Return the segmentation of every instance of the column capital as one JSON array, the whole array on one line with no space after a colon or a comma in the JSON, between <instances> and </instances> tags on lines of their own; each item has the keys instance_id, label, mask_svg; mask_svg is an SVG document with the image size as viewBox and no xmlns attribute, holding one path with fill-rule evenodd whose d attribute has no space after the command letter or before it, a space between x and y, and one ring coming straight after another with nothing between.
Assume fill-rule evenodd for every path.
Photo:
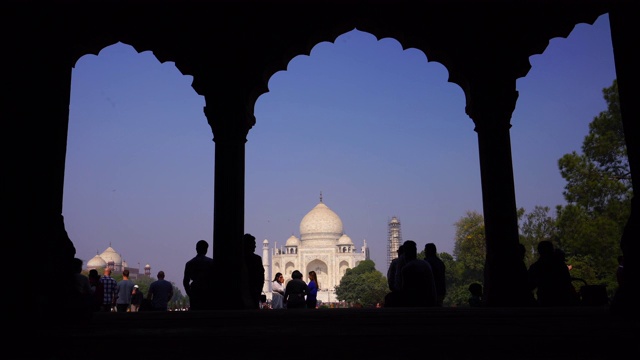
<instances>
[{"instance_id":1,"label":"column capital","mask_svg":"<svg viewBox=\"0 0 640 360\"><path fill-rule=\"evenodd\" d=\"M518 92L515 88L515 79L513 82L507 81L502 82L495 79L485 79L469 86L471 90L467 94L467 104L465 108L465 112L474 122L476 126L474 130L480 132L487 130L507 130L511 128L510 120L518 98Z\"/></svg>"},{"instance_id":2,"label":"column capital","mask_svg":"<svg viewBox=\"0 0 640 360\"><path fill-rule=\"evenodd\" d=\"M246 143L246 137L249 131L255 124L256 120L253 112L243 106L236 106L232 107L224 105L217 105L213 106L205 106L203 110L214 135L213 142L229 141L235 141L240 140Z\"/></svg>"}]
</instances>

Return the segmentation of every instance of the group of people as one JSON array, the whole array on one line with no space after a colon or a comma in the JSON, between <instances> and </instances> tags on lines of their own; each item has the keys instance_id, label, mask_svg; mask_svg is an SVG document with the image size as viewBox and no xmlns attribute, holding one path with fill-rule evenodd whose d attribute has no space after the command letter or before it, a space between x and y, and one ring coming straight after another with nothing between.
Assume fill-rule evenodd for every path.
<instances>
[{"instance_id":1,"label":"group of people","mask_svg":"<svg viewBox=\"0 0 640 360\"><path fill-rule=\"evenodd\" d=\"M196 244L196 256L186 262L182 283L189 298L190 305L188 310L193 311L210 310L215 308L223 302L232 300L226 296L226 290L214 287L217 270L214 260L207 255L209 244L204 240L199 240ZM256 238L252 235L247 233L242 236L242 243L244 262L240 274L246 281L247 285L241 289L242 295L242 303L237 307L248 309L259 309L262 302L261 296L265 278L265 271L261 256L256 254ZM227 303L221 305L228 307Z\"/></svg>"},{"instance_id":2,"label":"group of people","mask_svg":"<svg viewBox=\"0 0 640 360\"><path fill-rule=\"evenodd\" d=\"M100 277L96 269L91 269L87 276L81 273L83 261L75 257L74 262L77 289L77 293L81 299L80 303L87 312L137 312L142 309L159 311L167 310L168 303L173 295L173 285L168 281L163 279L165 275L163 271L159 271L157 280L150 284L146 299L140 287L129 278L130 274L128 268L122 271L122 280L116 281L111 275L113 270L107 266Z\"/></svg>"},{"instance_id":3,"label":"group of people","mask_svg":"<svg viewBox=\"0 0 640 360\"><path fill-rule=\"evenodd\" d=\"M284 286L285 279L283 274L279 272L275 274L272 284L272 292L271 309L317 309L317 293L320 288L316 272L311 270L308 274L310 279L308 283L303 280L303 274L298 270L294 270L291 275L291 280Z\"/></svg>"},{"instance_id":4,"label":"group of people","mask_svg":"<svg viewBox=\"0 0 640 360\"><path fill-rule=\"evenodd\" d=\"M446 295L445 264L438 256L435 243L426 243L424 249L424 258L419 260L416 241L406 240L397 250L398 256L391 262L386 276L390 291L385 298L384 307L442 307ZM129 270L125 269L122 274L122 280L118 281L111 277L112 269L106 267L101 277L95 269L90 270L88 277L82 274L82 260L77 258L73 260L76 277L77 292L82 299L81 304L91 311L114 312L136 312L142 309L166 311L174 293L172 284L166 280L163 270L158 272L156 281L150 284L146 299L139 286L129 279ZM539 257L527 270L528 289L534 306L566 306L577 305L578 297L562 253L556 249L550 241L540 241L537 248ZM206 255L209 245L204 239L196 243L196 256L185 263L183 285L190 301L190 310L207 310L215 308L217 299L214 287L215 271L214 260ZM309 282L303 281L303 274L295 269L286 285L284 275L278 271L272 281L271 309L317 309L317 294L320 287L315 271L308 271ZM260 256L255 254L256 244L255 237L246 233L242 239L245 259L242 271L247 280L243 293L244 308L259 309L265 301L262 290L265 279L265 270ZM473 307L485 306L482 284L474 283L469 286L469 305Z\"/></svg>"},{"instance_id":5,"label":"group of people","mask_svg":"<svg viewBox=\"0 0 640 360\"><path fill-rule=\"evenodd\" d=\"M397 251L398 257L391 262L387 275L388 284L390 292L385 299L385 307L421 307L442 306L446 294L445 271L445 264L438 258L435 244L427 243L424 249L425 259L417 259L417 247L415 241L409 240L401 244ZM579 297L572 283L572 279L563 253L554 247L552 241L540 241L537 247L539 257L528 269L523 267L522 272L526 273L527 283L521 286L522 291L526 292L530 299L522 306L574 306L579 304ZM482 284L473 282L468 288L470 294L469 299L469 306L474 307L486 306Z\"/></svg>"},{"instance_id":6,"label":"group of people","mask_svg":"<svg viewBox=\"0 0 640 360\"><path fill-rule=\"evenodd\" d=\"M400 245L397 251L398 256L391 262L387 274L387 280L390 291L385 298L385 307L431 307L442 306L446 293L445 271L446 267L444 263L437 255L437 250L434 243L427 243L424 248L425 258L420 260L417 256L417 243L412 240L407 240Z\"/></svg>"}]
</instances>

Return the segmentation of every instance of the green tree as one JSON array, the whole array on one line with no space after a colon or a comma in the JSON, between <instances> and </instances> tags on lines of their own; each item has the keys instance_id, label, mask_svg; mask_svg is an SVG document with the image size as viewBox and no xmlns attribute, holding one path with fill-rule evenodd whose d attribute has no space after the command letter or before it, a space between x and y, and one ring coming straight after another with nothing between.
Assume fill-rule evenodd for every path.
<instances>
[{"instance_id":1,"label":"green tree","mask_svg":"<svg viewBox=\"0 0 640 360\"><path fill-rule=\"evenodd\" d=\"M631 178L624 138L616 79L611 86L602 90L607 104L607 110L600 113L589 125L589 132L582 143L582 154L574 152L563 156L558 162L561 175L567 182L563 194L568 205L557 207L558 245L565 251L575 270L585 274L592 274L593 280L615 286L615 270L617 266L617 257L620 253L619 242L626 222L629 216L632 191Z\"/></svg>"},{"instance_id":2,"label":"green tree","mask_svg":"<svg viewBox=\"0 0 640 360\"><path fill-rule=\"evenodd\" d=\"M375 269L375 263L369 259L361 262L354 268L348 269L342 278L339 285L335 287L337 300L344 301L354 304L359 304L366 307L373 307L378 303L382 303L389 290L386 277L382 273Z\"/></svg>"},{"instance_id":3,"label":"green tree","mask_svg":"<svg viewBox=\"0 0 640 360\"><path fill-rule=\"evenodd\" d=\"M456 261L453 256L443 251L439 256L445 264L446 271L445 272L445 278L447 293L443 302L443 306L465 306L468 301L468 290L467 290L469 279L465 278L466 270L464 264L460 261Z\"/></svg>"},{"instance_id":4,"label":"green tree","mask_svg":"<svg viewBox=\"0 0 640 360\"><path fill-rule=\"evenodd\" d=\"M520 242L525 248L524 264L528 268L536 259L537 244L544 240L553 242L557 245L557 233L556 218L548 214L551 209L547 206L535 206L531 212L527 213L521 208L522 214L519 218L525 217L520 227Z\"/></svg>"},{"instance_id":5,"label":"green tree","mask_svg":"<svg viewBox=\"0 0 640 360\"><path fill-rule=\"evenodd\" d=\"M483 270L485 265L486 249L486 243L484 219L482 215L475 211L467 211L466 216L462 218L454 224L456 228L453 256L464 265L465 270L464 277L473 279L476 281L482 281L483 277Z\"/></svg>"},{"instance_id":6,"label":"green tree","mask_svg":"<svg viewBox=\"0 0 640 360\"><path fill-rule=\"evenodd\" d=\"M486 243L484 219L481 213L474 211L467 211L465 216L453 224L456 228L453 256L440 255L446 266L447 292L444 302L444 306L466 306L468 303L469 292L468 291L468 285L474 282L483 283L483 276L486 254Z\"/></svg>"}]
</instances>

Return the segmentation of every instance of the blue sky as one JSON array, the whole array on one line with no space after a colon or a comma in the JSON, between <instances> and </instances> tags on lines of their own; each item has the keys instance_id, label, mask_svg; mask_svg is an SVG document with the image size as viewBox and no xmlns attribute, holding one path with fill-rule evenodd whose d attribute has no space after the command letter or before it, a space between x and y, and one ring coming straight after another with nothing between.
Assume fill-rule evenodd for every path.
<instances>
[{"instance_id":1,"label":"blue sky","mask_svg":"<svg viewBox=\"0 0 640 360\"><path fill-rule=\"evenodd\" d=\"M324 203L341 217L345 231L359 249L366 240L377 268L386 275L388 222L393 215L399 217L404 240L415 240L420 248L433 241L441 252L453 253L455 224L469 211L483 212L477 139L472 120L464 113L465 101L461 88L447 81L448 71L416 49L403 50L395 39L376 40L373 35L355 30L338 37L334 43L323 42L314 47L310 55L297 56L286 69L271 76L268 92L255 103L256 126L248 133L246 147L246 200L245 231L254 234L260 243L265 239L281 247L291 234L298 236L300 220L318 203L321 191ZM160 270L183 291L181 282L184 263L195 255L195 244L200 238L212 242L214 153L216 148L203 109L206 101L191 88L192 77L181 74L170 61L162 64L149 52L137 53L132 47L118 42L95 55L82 56L73 71L63 213L67 229L79 256L86 262L111 245L133 267L151 264L153 276ZM601 91L612 84L615 74L608 19L604 14L593 25L579 24L568 38L553 38L543 54L531 56L532 70L517 82L519 97L512 119L511 139L517 206L531 211L535 205L554 207L565 202L561 194L565 185L556 163L562 155L580 149L590 121L607 107Z\"/></svg>"}]
</instances>

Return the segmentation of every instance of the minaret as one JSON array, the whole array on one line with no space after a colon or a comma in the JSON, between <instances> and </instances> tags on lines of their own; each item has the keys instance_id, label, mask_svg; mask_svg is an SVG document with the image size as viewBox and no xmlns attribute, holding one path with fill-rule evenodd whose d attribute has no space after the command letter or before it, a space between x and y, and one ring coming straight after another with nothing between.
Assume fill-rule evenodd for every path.
<instances>
[{"instance_id":1,"label":"minaret","mask_svg":"<svg viewBox=\"0 0 640 360\"><path fill-rule=\"evenodd\" d=\"M401 225L399 219L394 215L388 224L388 254L387 269L393 259L397 258L397 251L402 242Z\"/></svg>"},{"instance_id":2,"label":"minaret","mask_svg":"<svg viewBox=\"0 0 640 360\"><path fill-rule=\"evenodd\" d=\"M270 294L271 290L270 288L271 280L270 264L269 251L269 243L267 239L263 240L262 258L262 262L265 272L265 281L263 287L263 292L266 294Z\"/></svg>"}]
</instances>

